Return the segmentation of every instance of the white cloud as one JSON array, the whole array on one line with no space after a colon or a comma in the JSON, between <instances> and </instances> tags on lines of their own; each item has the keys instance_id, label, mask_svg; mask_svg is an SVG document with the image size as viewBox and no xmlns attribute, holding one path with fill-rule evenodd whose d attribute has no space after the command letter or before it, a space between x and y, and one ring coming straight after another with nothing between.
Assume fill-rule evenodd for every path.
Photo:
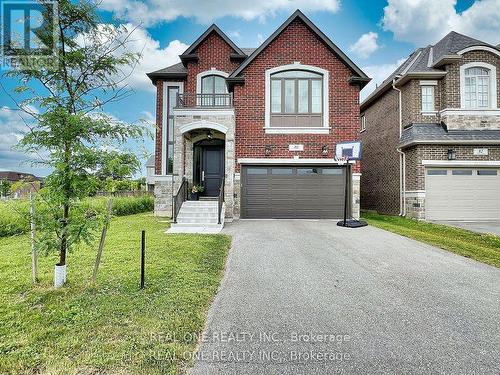
<instances>
[{"instance_id":1,"label":"white cloud","mask_svg":"<svg viewBox=\"0 0 500 375\"><path fill-rule=\"evenodd\" d=\"M363 100L379 85L407 59L403 58L393 63L384 64L367 66L361 69L372 79L368 85L361 91L360 98L361 102Z\"/></svg>"},{"instance_id":2,"label":"white cloud","mask_svg":"<svg viewBox=\"0 0 500 375\"><path fill-rule=\"evenodd\" d=\"M455 10L456 0L388 0L388 4L384 9L384 15L382 19L382 25L384 30L393 32L396 39L411 42L421 46L435 43L445 35L452 30L496 45L500 40L500 4L498 0L477 0L467 9L460 13Z\"/></svg>"},{"instance_id":3,"label":"white cloud","mask_svg":"<svg viewBox=\"0 0 500 375\"><path fill-rule=\"evenodd\" d=\"M133 42L130 43L128 47L129 51L138 52L142 52L141 59L135 68L132 74L128 79L128 84L133 88L155 92L155 88L145 73L154 71L174 64L180 62L179 56L190 46L178 40L172 40L165 48L161 48L159 42L153 39L145 29L137 28L132 35Z\"/></svg>"},{"instance_id":4,"label":"white cloud","mask_svg":"<svg viewBox=\"0 0 500 375\"><path fill-rule=\"evenodd\" d=\"M0 169L7 170L12 170L28 172L37 174L40 170L30 167L25 163L29 160L38 159L37 155L27 155L22 152L12 149L23 137L29 129L26 124L33 121L32 117L22 111L4 106L0 108L0 139L2 140L0 143ZM39 113L35 108L31 107L26 109L33 113ZM47 170L42 170L43 174Z\"/></svg>"},{"instance_id":5,"label":"white cloud","mask_svg":"<svg viewBox=\"0 0 500 375\"><path fill-rule=\"evenodd\" d=\"M189 46L178 40L172 40L165 48L161 48L159 41L153 39L146 29L129 24L123 24L116 28L115 26L107 24L102 24L98 27L104 31L98 37L99 41L104 43L114 40L126 41L125 46L115 49L113 53L115 56L119 56L126 52L131 53L137 53L141 54L140 60L133 68L129 67L122 67L121 73L117 74L116 80L119 81L125 77L125 84L134 89L155 92L155 87L145 74L174 64L180 62L179 55L183 53ZM81 34L75 39L79 45L84 45L92 42L92 37L87 34ZM116 32L112 39L106 40L106 36L111 37Z\"/></svg>"},{"instance_id":6,"label":"white cloud","mask_svg":"<svg viewBox=\"0 0 500 375\"><path fill-rule=\"evenodd\" d=\"M377 44L378 34L374 32L369 32L362 35L354 44L350 46L350 50L362 58L366 58L370 56L375 51L381 47Z\"/></svg>"},{"instance_id":7,"label":"white cloud","mask_svg":"<svg viewBox=\"0 0 500 375\"><path fill-rule=\"evenodd\" d=\"M142 23L147 26L166 21L171 21L179 17L191 17L204 24L208 24L219 18L226 16L231 16L248 20L258 19L263 20L279 11L293 12L296 8L307 12L320 11L338 12L340 5L340 0L257 0L249 1L219 0L202 1L196 0L148 0L144 1L130 0L103 0L100 7L105 10L111 11L118 17L134 23Z\"/></svg>"}]
</instances>

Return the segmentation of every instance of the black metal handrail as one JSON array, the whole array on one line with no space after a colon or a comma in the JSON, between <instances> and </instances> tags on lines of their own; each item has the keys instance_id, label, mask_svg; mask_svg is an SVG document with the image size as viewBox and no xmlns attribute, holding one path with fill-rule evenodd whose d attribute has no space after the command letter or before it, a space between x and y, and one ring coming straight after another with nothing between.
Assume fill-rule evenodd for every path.
<instances>
[{"instance_id":1,"label":"black metal handrail","mask_svg":"<svg viewBox=\"0 0 500 375\"><path fill-rule=\"evenodd\" d=\"M225 184L225 179L224 176L221 180L221 184L219 192L218 203L218 224L221 224L221 217L224 200Z\"/></svg>"},{"instance_id":2,"label":"black metal handrail","mask_svg":"<svg viewBox=\"0 0 500 375\"><path fill-rule=\"evenodd\" d=\"M206 108L233 108L233 97L232 93L227 93L215 94L211 93L207 94L179 93L177 96L176 108L197 108L201 107Z\"/></svg>"},{"instance_id":3,"label":"black metal handrail","mask_svg":"<svg viewBox=\"0 0 500 375\"><path fill-rule=\"evenodd\" d=\"M188 180L184 177L176 195L173 196L173 200L172 205L173 213L172 218L173 216L173 223L177 223L177 217L183 203L187 200L188 196Z\"/></svg>"}]
</instances>

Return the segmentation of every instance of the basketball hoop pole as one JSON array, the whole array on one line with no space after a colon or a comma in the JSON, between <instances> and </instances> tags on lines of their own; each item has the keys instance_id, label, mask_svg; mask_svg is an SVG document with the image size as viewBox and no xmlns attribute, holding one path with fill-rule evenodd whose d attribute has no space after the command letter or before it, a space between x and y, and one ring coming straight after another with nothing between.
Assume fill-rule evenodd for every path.
<instances>
[{"instance_id":1,"label":"basketball hoop pole","mask_svg":"<svg viewBox=\"0 0 500 375\"><path fill-rule=\"evenodd\" d=\"M346 164L345 173L346 174L345 181L345 190L344 209L343 226L346 226L347 220L348 201L349 191L349 180L350 168L349 159L347 156L346 160Z\"/></svg>"}]
</instances>

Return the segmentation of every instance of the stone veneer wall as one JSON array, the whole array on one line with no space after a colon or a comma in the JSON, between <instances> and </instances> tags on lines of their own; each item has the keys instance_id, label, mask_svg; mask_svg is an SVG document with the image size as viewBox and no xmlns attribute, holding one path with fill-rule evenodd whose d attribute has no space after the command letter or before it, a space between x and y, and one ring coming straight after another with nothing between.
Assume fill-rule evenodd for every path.
<instances>
[{"instance_id":1,"label":"stone veneer wall","mask_svg":"<svg viewBox=\"0 0 500 375\"><path fill-rule=\"evenodd\" d=\"M183 134L180 129L185 125L196 123L198 129L208 128L212 122L228 128L225 137L225 213L226 219L231 219L235 217L234 212L239 212L239 206L235 211L234 198L234 183L235 161L234 133L235 123L234 115L204 115L190 114L188 115L175 115L174 122L174 148L173 183L170 181L164 181L165 177L155 183L155 214L159 216L171 216L172 208L172 195L176 193L181 183L183 177L187 178L191 185L193 182L193 141L196 142L202 139L192 139L189 132Z\"/></svg>"},{"instance_id":2,"label":"stone veneer wall","mask_svg":"<svg viewBox=\"0 0 500 375\"><path fill-rule=\"evenodd\" d=\"M468 111L468 114L461 114L459 110L453 113L448 113L444 112L441 116L441 120L447 125L448 130L500 130L500 111L496 114L481 114L479 110L478 114L469 114L473 111Z\"/></svg>"},{"instance_id":3,"label":"stone veneer wall","mask_svg":"<svg viewBox=\"0 0 500 375\"><path fill-rule=\"evenodd\" d=\"M351 206L351 216L355 219L359 219L360 217L360 186L361 174L359 173L352 173L351 188L352 199Z\"/></svg>"}]
</instances>

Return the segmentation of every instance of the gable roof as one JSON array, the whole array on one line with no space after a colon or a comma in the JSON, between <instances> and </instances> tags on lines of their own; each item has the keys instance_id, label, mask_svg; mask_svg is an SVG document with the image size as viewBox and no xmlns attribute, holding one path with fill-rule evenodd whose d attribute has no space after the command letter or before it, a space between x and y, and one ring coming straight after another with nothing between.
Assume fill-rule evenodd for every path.
<instances>
[{"instance_id":1,"label":"gable roof","mask_svg":"<svg viewBox=\"0 0 500 375\"><path fill-rule=\"evenodd\" d=\"M420 48L411 53L408 58L375 89L361 104L362 111L392 86L393 79L398 86L413 78L440 78L446 74L445 70L440 69L441 64L462 58L458 53L467 48L472 47L487 47L499 51L499 48L489 44L456 32L452 31L435 44Z\"/></svg>"},{"instance_id":2,"label":"gable roof","mask_svg":"<svg viewBox=\"0 0 500 375\"><path fill-rule=\"evenodd\" d=\"M357 76L355 77L362 82L364 82L363 86L369 82L370 78L353 62L320 30L299 10L296 10L285 22L254 51L252 53L228 78L229 81L237 79L245 68L275 39L296 19L299 19L305 23L307 27L311 30L325 43L327 47L340 57L340 58Z\"/></svg>"},{"instance_id":3,"label":"gable roof","mask_svg":"<svg viewBox=\"0 0 500 375\"><path fill-rule=\"evenodd\" d=\"M180 55L181 60L184 64L184 62L195 57L194 53L199 45L213 32L219 35L235 52L238 56L246 57L246 54L233 42L231 40L217 25L213 24L193 43L192 43L184 53Z\"/></svg>"}]
</instances>

